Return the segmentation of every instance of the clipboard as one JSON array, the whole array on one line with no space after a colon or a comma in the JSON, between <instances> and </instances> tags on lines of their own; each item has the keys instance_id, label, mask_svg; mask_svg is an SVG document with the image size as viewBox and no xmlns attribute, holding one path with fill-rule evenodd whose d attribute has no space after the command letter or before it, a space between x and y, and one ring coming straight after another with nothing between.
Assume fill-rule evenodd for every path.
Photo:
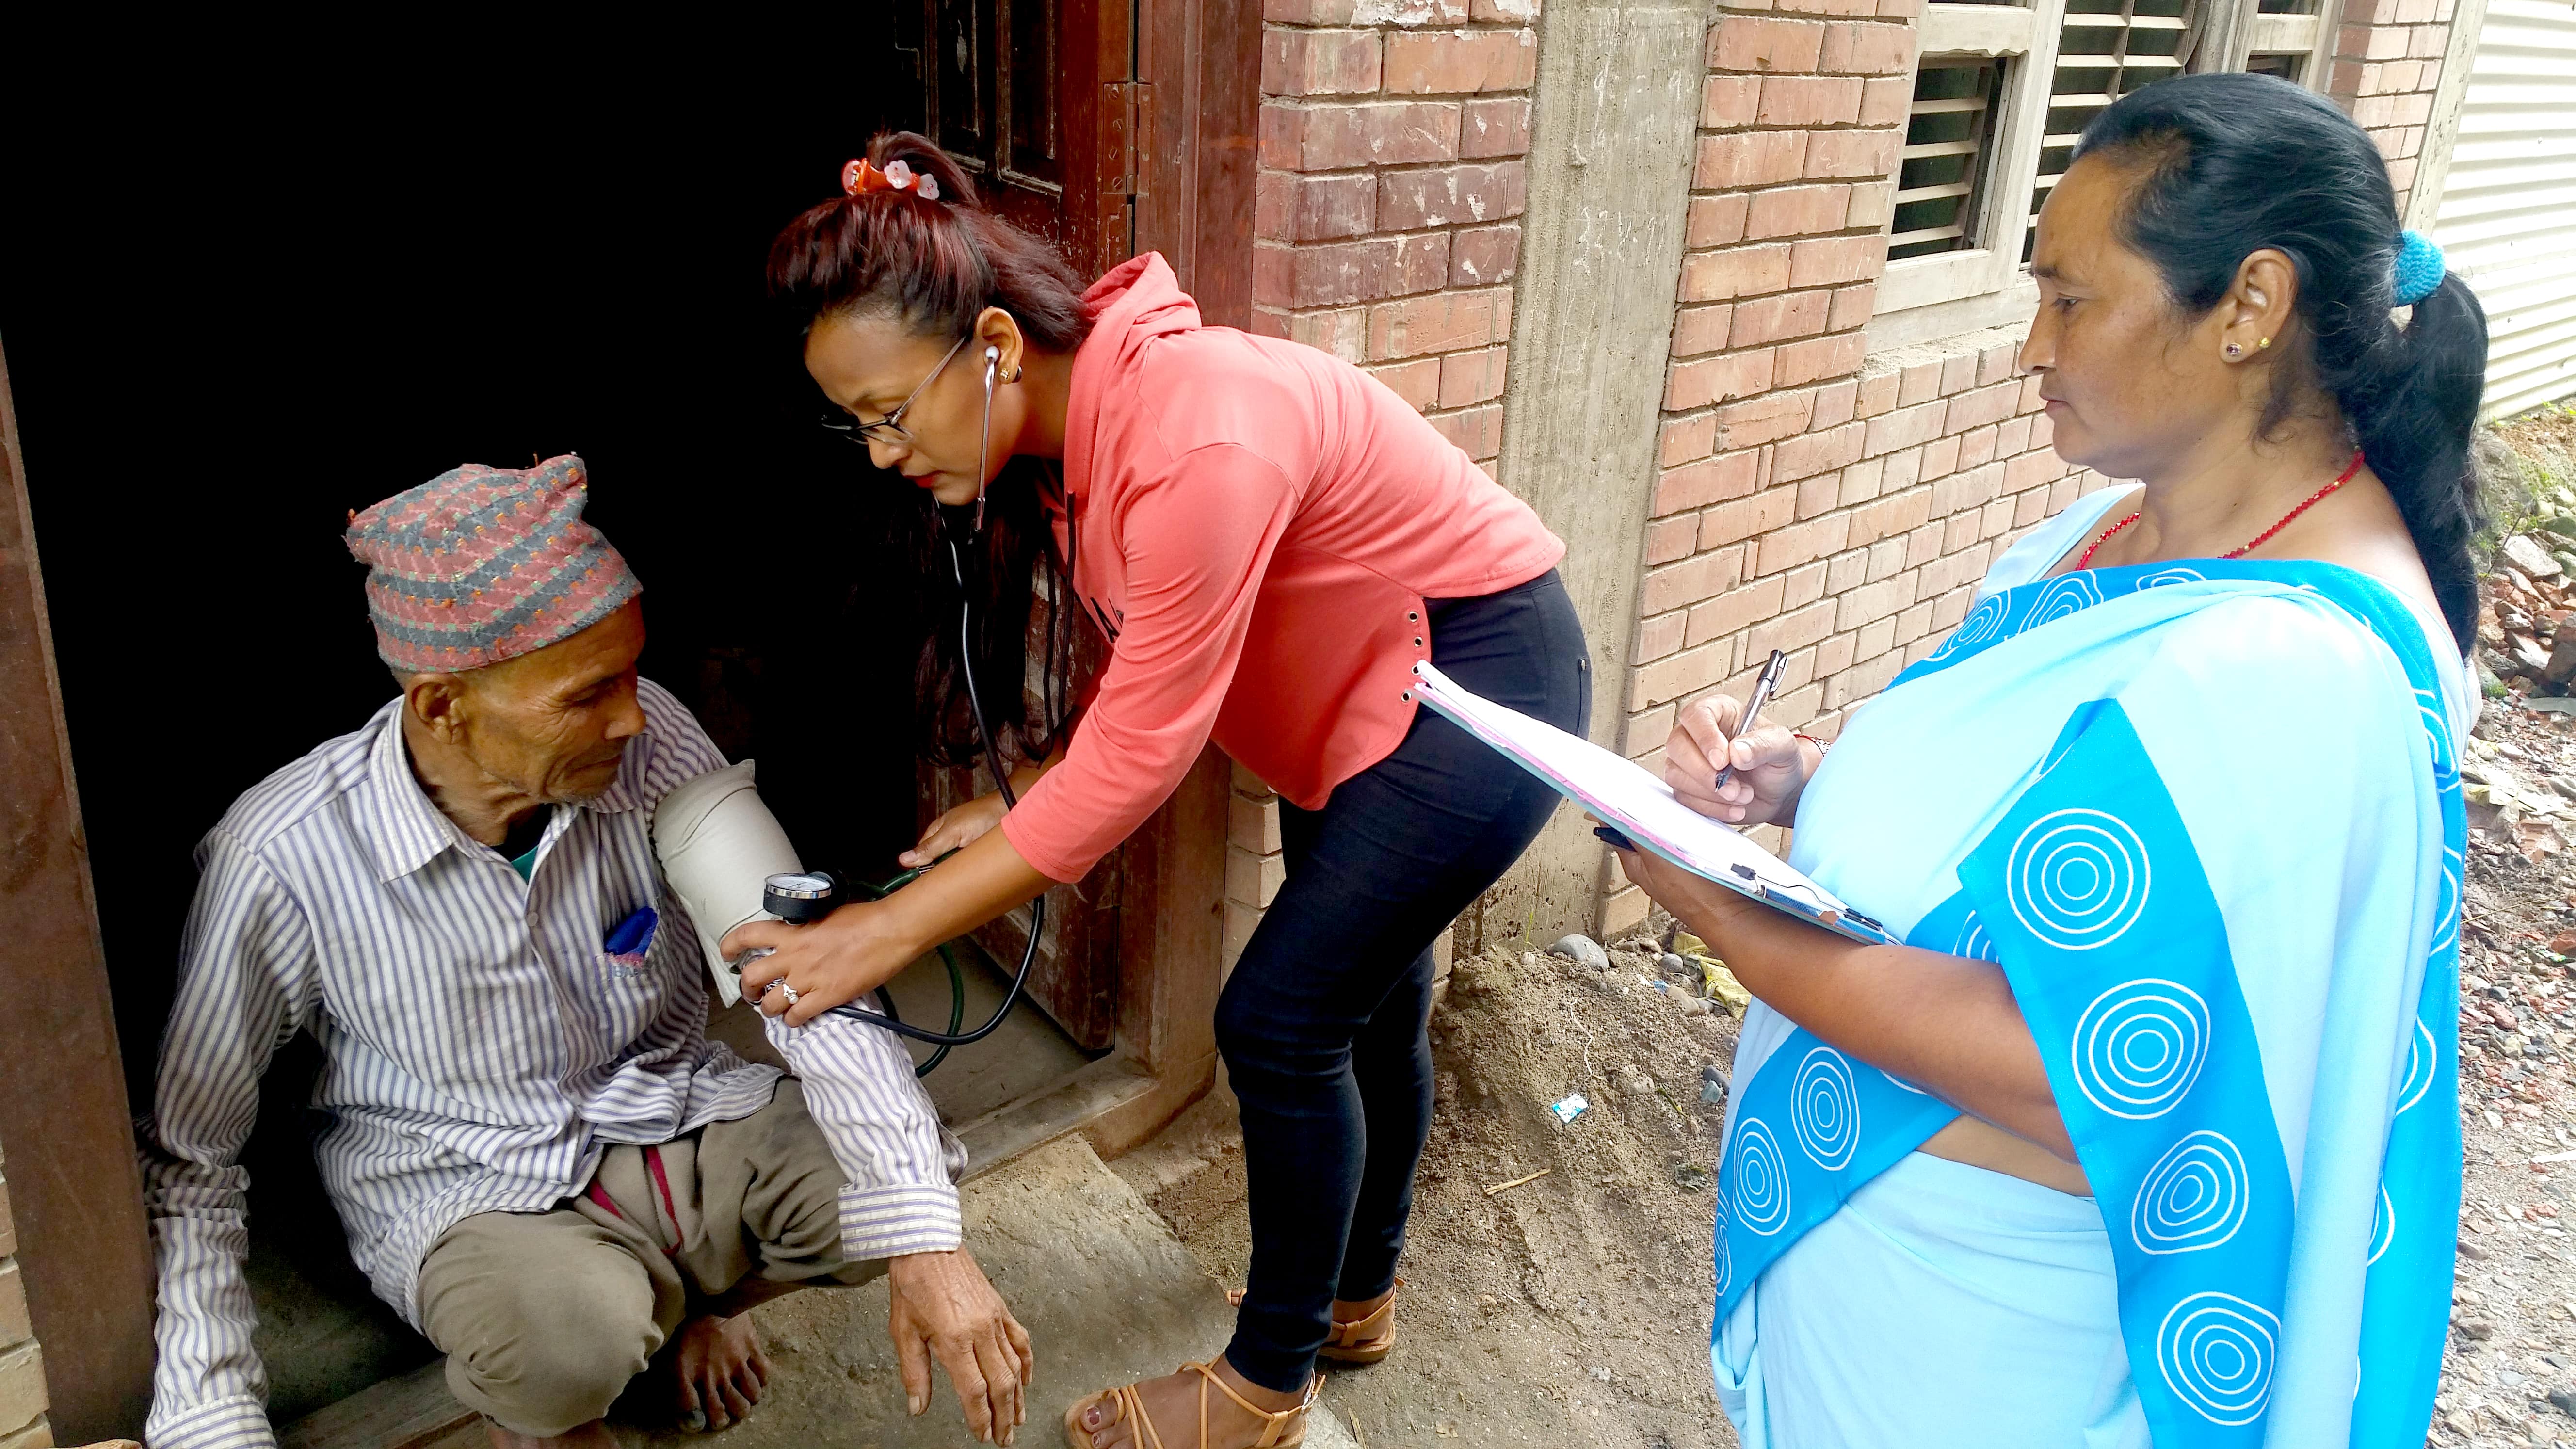
<instances>
[{"instance_id":1,"label":"clipboard","mask_svg":"<svg viewBox=\"0 0 2576 1449\"><path fill-rule=\"evenodd\" d=\"M1414 665L1418 700L1608 824L1619 836L1679 867L1793 917L1867 944L1890 944L1894 939L1879 922L1861 913L1733 829L1682 804L1664 781L1631 761L1575 735L1468 692L1426 662Z\"/></svg>"}]
</instances>

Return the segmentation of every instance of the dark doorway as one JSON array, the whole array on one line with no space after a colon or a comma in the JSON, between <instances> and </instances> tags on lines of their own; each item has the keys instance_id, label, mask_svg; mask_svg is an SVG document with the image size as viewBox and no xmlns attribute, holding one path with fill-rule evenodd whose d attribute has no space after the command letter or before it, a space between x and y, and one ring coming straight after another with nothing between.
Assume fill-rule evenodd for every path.
<instances>
[{"instance_id":1,"label":"dark doorway","mask_svg":"<svg viewBox=\"0 0 2576 1449\"><path fill-rule=\"evenodd\" d=\"M1014 32L997 37L993 4L916 1L840 13L836 31L864 38L872 60L835 81L762 69L711 85L686 46L609 70L574 67L574 52L514 56L512 74L424 84L320 80L303 67L239 65L120 87L112 118L56 94L0 131L11 225L0 229L0 307L46 584L131 1102L146 1110L198 839L241 791L391 699L340 533L348 513L468 460L506 466L578 451L592 469L591 516L645 579L650 643L642 668L693 707L729 755L761 758L763 791L812 862L882 877L915 829L908 652L874 624L893 579L869 551L872 510L916 502L814 422L823 406L762 296L761 260L780 225L835 191L840 167L880 128L930 129L984 168L1014 215L1065 242L1077 232L1046 210L1066 166L1057 119L1010 103L1010 47L1052 55L1056 4L1021 3ZM254 1262L281 1422L426 1354L356 1277L308 1164L302 1118L314 1052L301 1042L280 1055L252 1148Z\"/></svg>"}]
</instances>

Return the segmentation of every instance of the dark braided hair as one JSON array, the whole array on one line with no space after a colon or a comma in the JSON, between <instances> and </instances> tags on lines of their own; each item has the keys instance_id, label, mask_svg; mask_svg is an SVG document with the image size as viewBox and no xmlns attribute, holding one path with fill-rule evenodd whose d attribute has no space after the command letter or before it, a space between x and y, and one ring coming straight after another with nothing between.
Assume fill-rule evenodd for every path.
<instances>
[{"instance_id":1,"label":"dark braided hair","mask_svg":"<svg viewBox=\"0 0 2576 1449\"><path fill-rule=\"evenodd\" d=\"M2177 308L2204 315L2227 295L2246 256L2268 247L2285 253L2296 269L2299 329L2275 369L2273 391L2258 428L2267 436L2290 415L2305 384L2334 398L2367 461L2396 500L2456 641L2467 651L2477 626L2477 576L2469 541L2484 520L2470 453L2488 354L2485 314L2466 283L2454 273L2414 306L2404 327L2394 318L2394 270L2401 229L2386 163L2366 133L2327 100L2280 79L2242 72L2179 77L2134 92L2105 110L2086 128L2074 155L2096 155L2143 170L2120 225L2124 242L2156 265Z\"/></svg>"},{"instance_id":2,"label":"dark braided hair","mask_svg":"<svg viewBox=\"0 0 2576 1449\"><path fill-rule=\"evenodd\" d=\"M899 161L936 182L940 199L928 201L909 191L879 190L827 200L798 216L774 239L767 264L768 284L801 337L825 319L848 316L892 318L909 332L944 344L964 338L987 307L1010 312L1030 344L1050 352L1071 352L1091 326L1079 280L1053 248L985 208L968 173L920 134L900 132L874 136L866 159L880 170ZM1028 759L1047 753L1063 723L1061 695L1075 628L1057 604L1070 593L1070 581L1051 575L1042 686L1033 712L1024 705L1035 569L1054 564L1041 488L1047 472L1038 460L1015 459L987 489L984 528L966 582L976 609L971 658L961 652L955 624L958 604L936 502L907 494L888 504L884 527L890 550L923 586L899 593L910 613L891 625L919 641L915 720L921 747L931 758L950 765L976 761L978 746L964 698L967 669L993 712L1005 751ZM980 358L959 357L951 366L980 366Z\"/></svg>"}]
</instances>

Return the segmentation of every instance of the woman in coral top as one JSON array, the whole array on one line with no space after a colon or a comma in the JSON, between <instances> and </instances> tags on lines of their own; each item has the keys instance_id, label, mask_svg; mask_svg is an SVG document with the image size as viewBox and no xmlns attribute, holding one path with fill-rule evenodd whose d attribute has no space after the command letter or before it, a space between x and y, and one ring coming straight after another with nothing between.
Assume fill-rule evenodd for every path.
<instances>
[{"instance_id":1,"label":"woman in coral top","mask_svg":"<svg viewBox=\"0 0 2576 1449\"><path fill-rule=\"evenodd\" d=\"M1345 362L1297 344L1207 325L1158 254L1127 261L1083 292L1052 250L981 208L964 172L923 138L884 135L844 172L844 195L797 218L772 248L770 284L806 320L805 366L874 458L926 493L915 540L927 620L923 707L933 742L959 749L967 669L985 701L1020 700L1032 568L1043 556L1063 596L1109 640L1108 661L1076 722L1015 720L1017 806L987 795L936 821L906 863L959 853L901 893L801 929L746 925L725 946L777 948L745 970L744 989L797 1022L866 993L930 948L1088 870L1167 800L1210 738L1280 794L1287 878L1222 991L1215 1033L1242 1108L1254 1249L1234 1339L1213 1363L1078 1400L1064 1426L1078 1449L1243 1449L1299 1443L1318 1356L1374 1362L1391 1347L1394 1273L1433 1097L1427 1030L1434 938L1517 859L1553 808L1549 789L1414 703L1411 666L1429 659L1468 689L1574 731L1586 728L1590 679L1580 624L1553 567L1565 549L1537 518L1393 393ZM985 605L975 659L960 659L949 568L939 529L971 551L964 571Z\"/></svg>"}]
</instances>

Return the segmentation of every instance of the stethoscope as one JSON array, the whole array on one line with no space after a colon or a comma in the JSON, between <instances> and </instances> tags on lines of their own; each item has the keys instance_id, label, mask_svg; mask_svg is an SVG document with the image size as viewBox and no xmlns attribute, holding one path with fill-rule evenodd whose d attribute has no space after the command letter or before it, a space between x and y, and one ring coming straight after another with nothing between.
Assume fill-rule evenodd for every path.
<instances>
[{"instance_id":1,"label":"stethoscope","mask_svg":"<svg viewBox=\"0 0 2576 1449\"><path fill-rule=\"evenodd\" d=\"M872 1011L853 1002L829 1008L827 1013L850 1017L912 1039L937 1045L942 1049L916 1070L923 1074L938 1063L950 1048L974 1043L995 1032L1022 995L1043 936L1047 899L1043 892L1031 901L1026 947L1010 985L990 1019L970 1032L954 1031L963 1010L964 988L961 971L946 944L939 949L947 961L955 1001L949 1032L937 1032L903 1023L895 1013L891 997L882 986L874 993L879 1009ZM1007 810L1016 806L1016 796L981 700L973 668L972 602L965 575L961 541L942 515L941 530L960 597L959 653L969 706L986 759ZM827 871L769 876L764 887L764 909L783 920L797 925L820 920L843 902L838 882ZM992 410L1000 357L999 347L987 346L984 355L982 427L978 453L979 487L967 541L979 536L983 525ZM911 883L932 867L924 866L862 889L879 899ZM772 986L784 986L783 975Z\"/></svg>"}]
</instances>

